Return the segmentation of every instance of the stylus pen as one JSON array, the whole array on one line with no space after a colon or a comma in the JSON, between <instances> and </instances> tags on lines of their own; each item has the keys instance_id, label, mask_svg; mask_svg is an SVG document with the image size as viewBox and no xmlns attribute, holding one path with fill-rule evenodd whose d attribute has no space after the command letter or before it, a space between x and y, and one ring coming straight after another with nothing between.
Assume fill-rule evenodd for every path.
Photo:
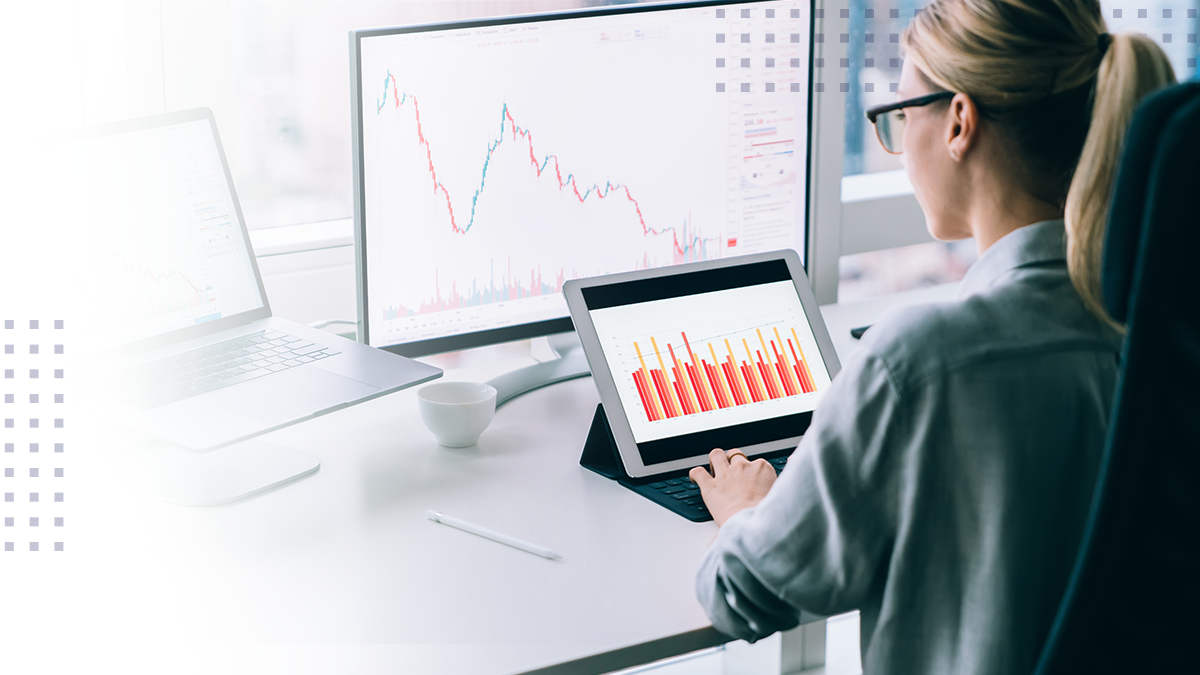
<instances>
[{"instance_id":1,"label":"stylus pen","mask_svg":"<svg viewBox=\"0 0 1200 675\"><path fill-rule=\"evenodd\" d=\"M503 544L552 560L562 559L561 555L550 550L480 526L431 510L426 510L426 517L435 522L450 526L494 541Z\"/></svg>"}]
</instances>

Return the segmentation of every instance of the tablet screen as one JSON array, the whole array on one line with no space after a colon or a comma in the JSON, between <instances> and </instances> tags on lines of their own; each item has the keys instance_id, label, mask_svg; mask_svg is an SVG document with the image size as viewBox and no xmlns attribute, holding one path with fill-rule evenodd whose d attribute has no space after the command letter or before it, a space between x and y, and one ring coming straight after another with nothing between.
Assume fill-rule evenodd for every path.
<instances>
[{"instance_id":1,"label":"tablet screen","mask_svg":"<svg viewBox=\"0 0 1200 675\"><path fill-rule=\"evenodd\" d=\"M643 461L647 465L704 454L712 447L735 447L800 435L831 380L785 260L772 261L581 289L584 300Z\"/></svg>"}]
</instances>

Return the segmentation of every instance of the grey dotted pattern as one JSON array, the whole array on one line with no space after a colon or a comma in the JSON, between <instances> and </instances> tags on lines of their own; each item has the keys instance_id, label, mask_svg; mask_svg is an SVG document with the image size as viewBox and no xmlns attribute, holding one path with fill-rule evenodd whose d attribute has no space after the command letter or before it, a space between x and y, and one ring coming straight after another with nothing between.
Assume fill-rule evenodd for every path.
<instances>
[{"instance_id":1,"label":"grey dotted pattern","mask_svg":"<svg viewBox=\"0 0 1200 675\"><path fill-rule=\"evenodd\" d=\"M5 376L0 382L4 400L2 437L4 450L3 471L0 486L4 498L0 505L5 553L65 551L64 530L46 530L52 522L55 529L65 527L64 505L69 487L66 478L64 435L69 415L64 391L70 364L66 362L66 319L4 318L0 342L5 346L0 361ZM43 457L40 453L41 444L51 444L58 455ZM43 541L44 535L55 531L55 541ZM15 452L18 445L28 448L28 454ZM54 459L48 467L45 459Z\"/></svg>"},{"instance_id":2,"label":"grey dotted pattern","mask_svg":"<svg viewBox=\"0 0 1200 675\"><path fill-rule=\"evenodd\" d=\"M813 38L814 44L825 44L827 32L836 39L846 57L836 56L840 71L832 76L839 80L838 92L875 93L885 91L893 93L897 91L902 64L899 52L901 32L910 20L921 12L920 7L912 10L885 7L841 8L827 15L824 9L814 9L813 19L816 23ZM1197 67L1197 21L1199 10L1195 8L1151 10L1135 8L1112 8L1111 17L1124 23L1110 26L1112 31L1133 27L1149 35L1171 53L1178 69L1182 61L1193 75ZM753 8L736 11L742 22L730 21L716 37L718 44L736 46L792 44L800 43L805 36L788 31L789 26L776 23L799 19L801 10L777 11L773 9L758 10ZM748 91L743 77L732 87L717 86L717 92L754 92L799 91L769 74L761 74ZM826 59L817 57L813 64L813 92L823 93ZM863 99L854 93L854 100L863 105L876 105L879 96ZM725 23L729 16L724 10L716 10L715 17ZM761 31L747 33L743 26L749 22ZM718 59L718 68L725 68L725 59ZM1180 79L1187 79L1189 72L1179 72ZM1184 55L1178 54L1183 45L1187 47ZM773 82L775 86L767 87L766 82ZM792 62L791 68L802 67Z\"/></svg>"}]
</instances>

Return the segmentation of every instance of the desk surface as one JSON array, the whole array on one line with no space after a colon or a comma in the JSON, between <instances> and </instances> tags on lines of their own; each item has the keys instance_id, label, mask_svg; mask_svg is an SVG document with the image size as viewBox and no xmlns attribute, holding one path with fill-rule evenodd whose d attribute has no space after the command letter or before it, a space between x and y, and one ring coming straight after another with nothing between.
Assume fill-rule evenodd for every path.
<instances>
[{"instance_id":1,"label":"desk surface","mask_svg":"<svg viewBox=\"0 0 1200 675\"><path fill-rule=\"evenodd\" d=\"M102 451L80 465L79 500L88 505L73 515L75 556L55 560L58 570L27 568L27 593L51 594L67 612L36 610L21 620L0 617L0 629L30 635L25 647L34 649L42 629L70 634L120 656L128 671L152 671L183 653L198 672L384 672L503 674L550 668L551 672L601 672L723 643L694 597L694 566L718 529L713 523L693 524L577 464L598 397L590 378L533 391L501 407L476 448L441 448L419 420L414 390L401 392L270 434L271 442L313 451L323 459L319 472L276 491L232 505L206 508L177 507L114 491L116 464ZM484 379L534 361L525 342L437 358L448 379ZM883 310L898 304L946 298L954 289L942 288L823 311L843 359L853 347L848 328L870 322ZM547 560L426 520L429 507L549 548L565 556L560 562Z\"/></svg>"}]
</instances>

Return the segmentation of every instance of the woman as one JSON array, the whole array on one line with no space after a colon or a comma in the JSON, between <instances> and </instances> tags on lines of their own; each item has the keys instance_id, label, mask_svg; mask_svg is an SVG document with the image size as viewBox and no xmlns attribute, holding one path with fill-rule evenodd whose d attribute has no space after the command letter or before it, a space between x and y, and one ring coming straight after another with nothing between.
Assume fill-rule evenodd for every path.
<instances>
[{"instance_id":1,"label":"woman","mask_svg":"<svg viewBox=\"0 0 1200 675\"><path fill-rule=\"evenodd\" d=\"M1116 379L1120 332L1104 312L1099 292L1099 266L1107 207L1126 128L1140 97L1175 80L1168 60L1153 40L1139 34L1108 35L1097 0L934 0L903 33L905 60L894 109L870 111L885 148L901 154L932 235L943 240L975 237L981 255L962 281L959 301L895 314L876 324L828 390L799 449L777 481L767 463L715 449L710 456L713 472L691 472L720 530L697 572L697 594L719 631L752 641L797 624L799 607L822 615L860 609L864 673L1026 673L1032 670L1068 578L1090 501Z\"/></svg>"}]
</instances>

